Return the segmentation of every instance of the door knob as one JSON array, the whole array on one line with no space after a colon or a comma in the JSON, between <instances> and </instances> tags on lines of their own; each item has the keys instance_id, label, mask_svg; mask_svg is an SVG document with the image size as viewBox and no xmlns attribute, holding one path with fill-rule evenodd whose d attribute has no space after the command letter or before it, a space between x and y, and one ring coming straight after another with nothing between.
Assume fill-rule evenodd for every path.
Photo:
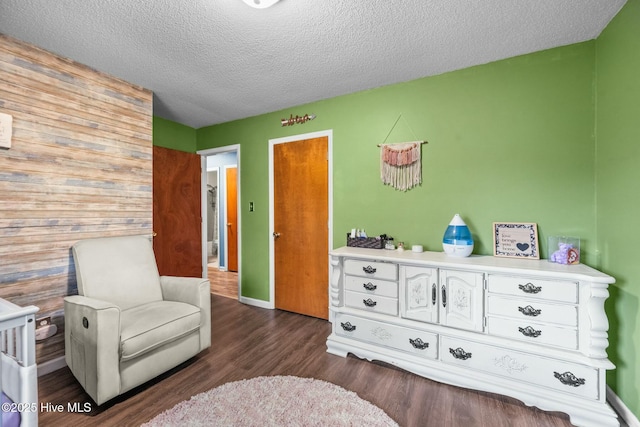
<instances>
[{"instance_id":1,"label":"door knob","mask_svg":"<svg viewBox=\"0 0 640 427\"><path fill-rule=\"evenodd\" d=\"M273 232L273 237L277 239L278 238L280 237L280 233L276 232Z\"/></svg>"}]
</instances>

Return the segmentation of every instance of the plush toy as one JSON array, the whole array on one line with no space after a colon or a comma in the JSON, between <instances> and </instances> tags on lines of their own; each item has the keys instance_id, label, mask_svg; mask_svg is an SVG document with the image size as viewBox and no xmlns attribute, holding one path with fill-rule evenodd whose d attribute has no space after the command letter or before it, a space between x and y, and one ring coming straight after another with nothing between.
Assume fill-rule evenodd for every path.
<instances>
[{"instance_id":1,"label":"plush toy","mask_svg":"<svg viewBox=\"0 0 640 427\"><path fill-rule=\"evenodd\" d=\"M557 251L553 252L549 260L556 263L565 264L569 264L569 251L573 248L573 244L563 243L558 244L559 249Z\"/></svg>"}]
</instances>

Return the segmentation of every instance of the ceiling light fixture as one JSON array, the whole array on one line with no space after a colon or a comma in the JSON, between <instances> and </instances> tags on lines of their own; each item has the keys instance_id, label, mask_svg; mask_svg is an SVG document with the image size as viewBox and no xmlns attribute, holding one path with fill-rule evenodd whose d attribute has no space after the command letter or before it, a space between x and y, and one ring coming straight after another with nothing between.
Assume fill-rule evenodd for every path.
<instances>
[{"instance_id":1,"label":"ceiling light fixture","mask_svg":"<svg viewBox=\"0 0 640 427\"><path fill-rule=\"evenodd\" d=\"M243 0L246 4L254 8L261 9L267 8L273 5L279 1L280 0Z\"/></svg>"}]
</instances>

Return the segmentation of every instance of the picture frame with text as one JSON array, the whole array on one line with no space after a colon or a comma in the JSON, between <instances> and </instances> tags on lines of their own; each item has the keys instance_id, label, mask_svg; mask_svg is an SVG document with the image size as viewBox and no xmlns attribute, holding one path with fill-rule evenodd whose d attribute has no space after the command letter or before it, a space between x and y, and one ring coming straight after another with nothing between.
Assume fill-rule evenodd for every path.
<instances>
[{"instance_id":1,"label":"picture frame with text","mask_svg":"<svg viewBox=\"0 0 640 427\"><path fill-rule=\"evenodd\" d=\"M540 259L538 238L537 223L495 222L493 222L493 250L494 256L533 259Z\"/></svg>"}]
</instances>

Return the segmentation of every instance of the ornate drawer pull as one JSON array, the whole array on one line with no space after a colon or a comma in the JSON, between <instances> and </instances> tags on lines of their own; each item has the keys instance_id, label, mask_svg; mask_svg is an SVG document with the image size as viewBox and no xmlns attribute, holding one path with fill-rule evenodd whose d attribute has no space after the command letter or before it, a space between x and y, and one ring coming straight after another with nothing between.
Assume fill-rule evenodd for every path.
<instances>
[{"instance_id":1,"label":"ornate drawer pull","mask_svg":"<svg viewBox=\"0 0 640 427\"><path fill-rule=\"evenodd\" d=\"M424 350L428 348L430 343L424 342L419 338L416 338L415 340L410 338L409 341L413 347L420 350Z\"/></svg>"},{"instance_id":2,"label":"ornate drawer pull","mask_svg":"<svg viewBox=\"0 0 640 427\"><path fill-rule=\"evenodd\" d=\"M342 323L341 321L341 326L343 329L344 330L348 332L351 332L356 330L356 326L351 324L350 322Z\"/></svg>"},{"instance_id":3,"label":"ornate drawer pull","mask_svg":"<svg viewBox=\"0 0 640 427\"><path fill-rule=\"evenodd\" d=\"M367 298L369 299L363 300L363 304L368 307L373 307L377 305L377 302L371 299L371 298Z\"/></svg>"},{"instance_id":4,"label":"ornate drawer pull","mask_svg":"<svg viewBox=\"0 0 640 427\"><path fill-rule=\"evenodd\" d=\"M447 303L446 290L445 286L443 285L441 289L442 289L442 304L443 308L446 308Z\"/></svg>"},{"instance_id":5,"label":"ornate drawer pull","mask_svg":"<svg viewBox=\"0 0 640 427\"><path fill-rule=\"evenodd\" d=\"M434 305L436 304L437 294L437 287L435 283L433 283L432 288L432 305Z\"/></svg>"},{"instance_id":6,"label":"ornate drawer pull","mask_svg":"<svg viewBox=\"0 0 640 427\"><path fill-rule=\"evenodd\" d=\"M363 267L363 271L368 274L374 274L377 270L377 269L369 265L367 267Z\"/></svg>"},{"instance_id":7,"label":"ornate drawer pull","mask_svg":"<svg viewBox=\"0 0 640 427\"><path fill-rule=\"evenodd\" d=\"M556 378L563 384L575 387L577 387L585 384L585 378L577 378L574 374L570 372L566 372L562 374L554 371L554 377Z\"/></svg>"},{"instance_id":8,"label":"ornate drawer pull","mask_svg":"<svg viewBox=\"0 0 640 427\"><path fill-rule=\"evenodd\" d=\"M449 352L453 355L454 358L462 360L466 360L471 358L472 357L472 353L468 353L463 350L462 348L458 347L457 349L449 348Z\"/></svg>"},{"instance_id":9,"label":"ornate drawer pull","mask_svg":"<svg viewBox=\"0 0 640 427\"><path fill-rule=\"evenodd\" d=\"M537 316L541 314L541 309L535 309L530 305L529 305L525 307L518 307L519 311L526 316L533 316L533 317Z\"/></svg>"},{"instance_id":10,"label":"ornate drawer pull","mask_svg":"<svg viewBox=\"0 0 640 427\"><path fill-rule=\"evenodd\" d=\"M518 329L524 336L531 337L535 338L541 335L542 330L536 330L530 326L528 326L525 328L519 327Z\"/></svg>"},{"instance_id":11,"label":"ornate drawer pull","mask_svg":"<svg viewBox=\"0 0 640 427\"><path fill-rule=\"evenodd\" d=\"M518 285L519 289L526 293L532 294L536 294L540 292L542 289L542 287L536 286L529 282L524 285Z\"/></svg>"},{"instance_id":12,"label":"ornate drawer pull","mask_svg":"<svg viewBox=\"0 0 640 427\"><path fill-rule=\"evenodd\" d=\"M371 291L373 291L377 289L377 285L375 285L370 282L368 283L364 283L363 286L366 290Z\"/></svg>"}]
</instances>

